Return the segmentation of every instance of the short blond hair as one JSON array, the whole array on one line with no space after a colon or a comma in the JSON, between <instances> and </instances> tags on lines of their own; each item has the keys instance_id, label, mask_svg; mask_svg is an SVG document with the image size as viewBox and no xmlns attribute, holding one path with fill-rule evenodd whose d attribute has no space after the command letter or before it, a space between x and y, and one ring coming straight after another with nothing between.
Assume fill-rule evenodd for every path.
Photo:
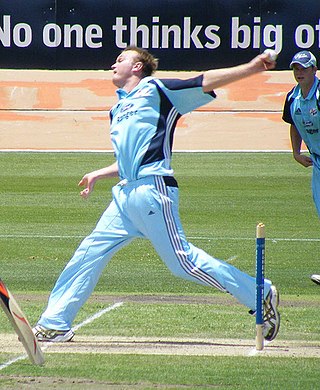
<instances>
[{"instance_id":1,"label":"short blond hair","mask_svg":"<svg viewBox=\"0 0 320 390\"><path fill-rule=\"evenodd\" d=\"M134 46L127 46L123 51L123 52L130 51L135 51L137 54L137 60L140 61L143 65L142 72L144 77L149 76L150 76L157 70L158 66L158 59L156 58L145 49Z\"/></svg>"}]
</instances>

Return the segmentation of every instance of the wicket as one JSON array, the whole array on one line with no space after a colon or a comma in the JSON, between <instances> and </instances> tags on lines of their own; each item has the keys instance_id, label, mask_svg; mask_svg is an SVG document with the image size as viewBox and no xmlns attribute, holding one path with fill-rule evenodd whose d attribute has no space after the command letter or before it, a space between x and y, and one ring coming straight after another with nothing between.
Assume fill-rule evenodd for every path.
<instances>
[{"instance_id":1,"label":"wicket","mask_svg":"<svg viewBox=\"0 0 320 390\"><path fill-rule=\"evenodd\" d=\"M263 223L259 223L256 228L256 350L262 351L264 347L263 327L264 319L264 304L263 306L264 298L264 279L265 257L265 226Z\"/></svg>"}]
</instances>

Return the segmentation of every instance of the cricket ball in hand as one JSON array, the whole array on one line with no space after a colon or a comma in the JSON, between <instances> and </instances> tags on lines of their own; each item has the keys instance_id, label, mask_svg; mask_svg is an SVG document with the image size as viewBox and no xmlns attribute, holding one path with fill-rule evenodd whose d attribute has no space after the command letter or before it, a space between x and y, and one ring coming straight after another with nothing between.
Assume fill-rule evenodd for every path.
<instances>
[{"instance_id":1,"label":"cricket ball in hand","mask_svg":"<svg viewBox=\"0 0 320 390\"><path fill-rule=\"evenodd\" d=\"M277 54L275 50L270 49L266 49L263 53L268 55L270 60L272 61L276 61L277 57Z\"/></svg>"}]
</instances>

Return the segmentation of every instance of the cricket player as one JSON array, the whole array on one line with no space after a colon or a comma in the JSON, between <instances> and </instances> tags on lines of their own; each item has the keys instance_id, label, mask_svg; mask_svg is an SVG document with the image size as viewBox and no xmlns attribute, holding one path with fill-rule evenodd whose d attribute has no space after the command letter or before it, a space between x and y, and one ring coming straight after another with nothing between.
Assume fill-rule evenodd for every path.
<instances>
[{"instance_id":1,"label":"cricket player","mask_svg":"<svg viewBox=\"0 0 320 390\"><path fill-rule=\"evenodd\" d=\"M320 216L320 89L319 80L316 75L317 69L317 62L315 56L309 51L300 51L294 55L290 64L290 68L293 69L293 74L297 84L286 96L283 112L283 120L290 124L290 134L293 156L296 161L305 167L312 167L312 192L314 201L318 215ZM309 150L309 155L301 153L302 139ZM315 274L310 277L315 283L320 284L320 275Z\"/></svg>"},{"instance_id":2,"label":"cricket player","mask_svg":"<svg viewBox=\"0 0 320 390\"><path fill-rule=\"evenodd\" d=\"M275 67L275 62L266 54L259 55L246 64L228 68L210 70L186 80L170 79L159 79L152 76L157 68L157 61L148 51L135 47L129 47L120 53L112 67L114 85L118 87L117 94L119 99L110 112L111 125L110 130L116 161L111 165L86 174L78 184L85 187L80 193L82 197L87 198L93 190L97 180L119 177L120 182L112 188L113 199L101 217L92 233L84 239L59 277L50 295L47 307L33 330L39 341L64 342L73 339L72 323L79 310L93 292L102 271L108 263L114 253L137 237L149 239L160 257L174 275L206 286L210 286L231 294L251 311L255 311L255 279L231 265L213 257L188 242L179 217L179 190L171 165L173 137L177 120L183 115L215 99L214 89L249 76ZM273 340L278 333L280 322L278 307L279 296L276 288L267 278L265 282L264 319L264 336L266 340Z\"/></svg>"}]
</instances>

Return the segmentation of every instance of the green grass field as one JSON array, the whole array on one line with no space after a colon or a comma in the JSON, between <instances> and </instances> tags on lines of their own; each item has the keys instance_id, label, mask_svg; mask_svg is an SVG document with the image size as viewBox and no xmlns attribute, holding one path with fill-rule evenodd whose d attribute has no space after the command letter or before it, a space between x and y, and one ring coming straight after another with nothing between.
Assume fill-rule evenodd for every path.
<instances>
[{"instance_id":1,"label":"green grass field","mask_svg":"<svg viewBox=\"0 0 320 390\"><path fill-rule=\"evenodd\" d=\"M255 227L260 220L266 224L266 274L280 290L282 324L276 343L295 342L316 345L320 343L319 315L319 288L308 279L312 273L320 273L319 252L319 221L312 201L310 187L311 171L300 166L286 153L174 153L173 166L180 189L180 211L186 234L190 241L215 256L230 262L242 270L255 275ZM111 198L111 187L117 180L99 182L89 200L80 199L77 184L85 172L107 165L113 161L112 154L92 153L4 153L0 154L1 177L0 218L1 277L17 297L31 324L35 323L45 306L47 297L57 277L83 237L90 233ZM30 388L72 388L149 389L153 388L224 389L316 389L320 380L320 357L268 356L268 352L254 356L193 356L189 354L121 354L93 352L69 353L62 349L55 353L45 350L46 364L42 367L33 366L26 358L0 369L0 389ZM161 262L150 244L143 240L137 240L116 254L104 272L92 297L79 313L75 325L79 324L116 301L124 301L123 305L78 330L73 345L83 336L88 340L92 337L181 338L188 340L238 339L254 341L255 327L254 319L247 314L247 310L226 294L173 277ZM12 335L13 331L5 315L0 313L0 340ZM0 368L16 357L20 352L0 352Z\"/></svg>"}]
</instances>

